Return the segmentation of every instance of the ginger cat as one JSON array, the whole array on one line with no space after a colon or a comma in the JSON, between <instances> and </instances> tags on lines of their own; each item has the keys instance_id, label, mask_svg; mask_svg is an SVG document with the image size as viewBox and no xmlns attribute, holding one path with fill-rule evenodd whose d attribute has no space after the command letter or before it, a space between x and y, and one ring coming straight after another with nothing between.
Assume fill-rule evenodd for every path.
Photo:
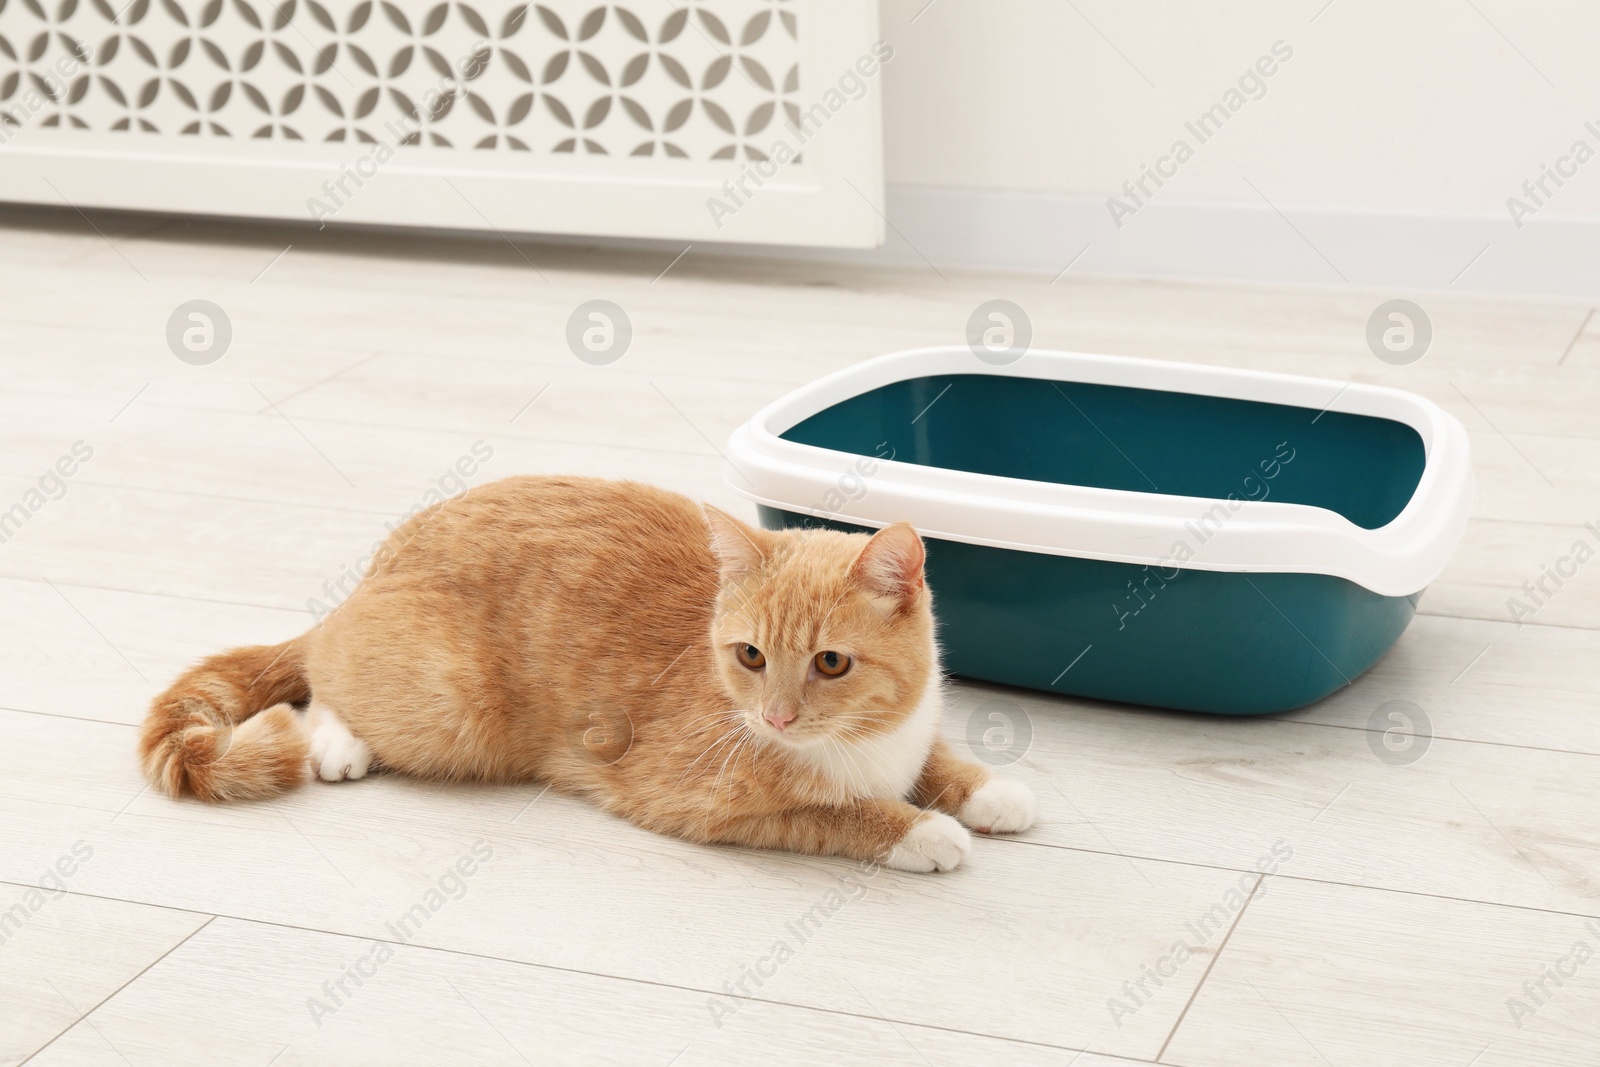
<instances>
[{"instance_id":1,"label":"ginger cat","mask_svg":"<svg viewBox=\"0 0 1600 1067\"><path fill-rule=\"evenodd\" d=\"M941 681L922 542L903 522L872 535L755 529L710 506L647 485L577 478L517 477L482 486L418 515L388 538L358 589L316 628L282 645L241 648L206 659L156 699L140 735L140 758L151 783L171 794L216 801L269 797L305 779L308 768L327 781L362 778L373 765L427 779L549 783L651 830L695 841L873 860L909 871L950 870L970 852L969 831L1015 832L1032 825L1036 809L1030 789L958 758L939 736Z\"/></svg>"}]
</instances>

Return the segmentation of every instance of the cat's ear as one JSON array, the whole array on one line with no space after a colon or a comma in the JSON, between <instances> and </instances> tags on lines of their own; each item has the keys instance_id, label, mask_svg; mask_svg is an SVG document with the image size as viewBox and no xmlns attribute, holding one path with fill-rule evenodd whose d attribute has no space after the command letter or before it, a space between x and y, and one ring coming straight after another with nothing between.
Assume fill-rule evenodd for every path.
<instances>
[{"instance_id":1,"label":"cat's ear","mask_svg":"<svg viewBox=\"0 0 1600 1067\"><path fill-rule=\"evenodd\" d=\"M710 531L711 547L718 560L721 579L724 583L742 578L759 569L765 560L764 537L762 533L714 506L702 503L702 509Z\"/></svg>"},{"instance_id":2,"label":"cat's ear","mask_svg":"<svg viewBox=\"0 0 1600 1067\"><path fill-rule=\"evenodd\" d=\"M851 574L870 596L890 600L896 608L908 605L922 591L925 553L921 539L909 524L902 522L883 528L870 539L853 565Z\"/></svg>"}]
</instances>

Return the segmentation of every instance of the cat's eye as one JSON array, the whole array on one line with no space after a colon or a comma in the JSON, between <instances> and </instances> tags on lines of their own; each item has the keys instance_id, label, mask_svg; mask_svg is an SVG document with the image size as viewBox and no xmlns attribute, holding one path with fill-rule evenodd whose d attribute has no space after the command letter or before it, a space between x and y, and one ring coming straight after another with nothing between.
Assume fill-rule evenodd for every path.
<instances>
[{"instance_id":1,"label":"cat's eye","mask_svg":"<svg viewBox=\"0 0 1600 1067\"><path fill-rule=\"evenodd\" d=\"M816 655L813 662L818 673L826 677L835 678L843 675L849 670L852 664L852 658L845 654L833 651L823 651Z\"/></svg>"},{"instance_id":2,"label":"cat's eye","mask_svg":"<svg viewBox=\"0 0 1600 1067\"><path fill-rule=\"evenodd\" d=\"M736 657L742 665L752 670L759 670L763 668L766 662L764 654L757 648L750 644L741 644L736 647Z\"/></svg>"}]
</instances>

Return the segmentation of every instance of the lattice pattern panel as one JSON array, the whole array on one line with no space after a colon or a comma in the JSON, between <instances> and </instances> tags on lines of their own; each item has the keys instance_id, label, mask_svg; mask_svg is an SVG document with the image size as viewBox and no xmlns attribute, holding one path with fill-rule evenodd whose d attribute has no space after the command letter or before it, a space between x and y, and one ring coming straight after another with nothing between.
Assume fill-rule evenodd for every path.
<instances>
[{"instance_id":1,"label":"lattice pattern panel","mask_svg":"<svg viewBox=\"0 0 1600 1067\"><path fill-rule=\"evenodd\" d=\"M764 160L783 123L797 119L801 106L799 23L792 0L716 0L702 4L640 0L625 4L383 0L0 0L0 142L18 129L120 131L131 139L185 137L320 142L359 142L444 149L712 160Z\"/></svg>"}]
</instances>

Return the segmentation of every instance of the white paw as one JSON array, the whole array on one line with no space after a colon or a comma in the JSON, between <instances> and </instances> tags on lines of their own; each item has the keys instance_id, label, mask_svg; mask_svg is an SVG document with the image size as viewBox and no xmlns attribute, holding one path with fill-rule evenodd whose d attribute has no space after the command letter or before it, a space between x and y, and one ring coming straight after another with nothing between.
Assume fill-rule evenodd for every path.
<instances>
[{"instance_id":1,"label":"white paw","mask_svg":"<svg viewBox=\"0 0 1600 1067\"><path fill-rule=\"evenodd\" d=\"M307 724L311 728L310 761L314 771L321 780L332 782L360 779L367 774L372 762L372 752L367 744L354 736L339 718L327 708L314 703L308 711Z\"/></svg>"},{"instance_id":2,"label":"white paw","mask_svg":"<svg viewBox=\"0 0 1600 1067\"><path fill-rule=\"evenodd\" d=\"M975 792L958 812L961 822L982 833L1011 833L1028 829L1035 822L1037 807L1033 791L1022 782L1010 779L992 778Z\"/></svg>"},{"instance_id":3,"label":"white paw","mask_svg":"<svg viewBox=\"0 0 1600 1067\"><path fill-rule=\"evenodd\" d=\"M891 850L885 861L886 865L896 869L917 872L948 871L958 866L970 852L971 843L969 833L954 819L940 812L926 812Z\"/></svg>"}]
</instances>

